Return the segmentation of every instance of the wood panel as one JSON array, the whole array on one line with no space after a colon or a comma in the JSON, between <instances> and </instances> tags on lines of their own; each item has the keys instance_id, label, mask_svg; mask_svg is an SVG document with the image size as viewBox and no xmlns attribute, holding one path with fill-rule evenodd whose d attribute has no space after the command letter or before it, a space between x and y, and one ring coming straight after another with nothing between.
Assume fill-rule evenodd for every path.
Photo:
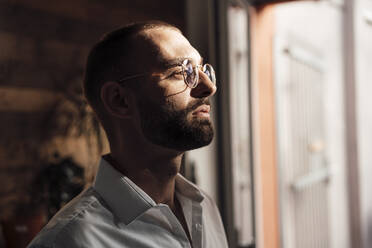
<instances>
[{"instance_id":1,"label":"wood panel","mask_svg":"<svg viewBox=\"0 0 372 248\"><path fill-rule=\"evenodd\" d=\"M4 61L0 61L3 64L0 67L0 85L3 86L38 88L65 92L74 87L79 87L83 79L84 68L82 65L78 65L72 62L68 64L59 65L54 63L48 63L44 60L35 61L35 63L26 63L15 59Z\"/></svg>"},{"instance_id":2,"label":"wood panel","mask_svg":"<svg viewBox=\"0 0 372 248\"><path fill-rule=\"evenodd\" d=\"M256 166L258 187L258 198L259 202L257 211L258 215L258 229L259 247L270 248L275 248L280 247L279 228L279 208L278 195L277 172L276 148L275 112L274 99L273 62L273 43L274 21L274 14L273 5L260 8L252 9L251 13L252 21L251 25L252 49L252 67L253 79L254 103L255 129L254 127L255 150L257 155Z\"/></svg>"},{"instance_id":3,"label":"wood panel","mask_svg":"<svg viewBox=\"0 0 372 248\"><path fill-rule=\"evenodd\" d=\"M84 0L66 1L28 0L16 0L18 6L43 12L54 16L58 16L66 18L79 19L79 20L91 23L103 23L113 27L118 27L129 22L146 20L151 19L157 19L169 22L178 26L181 30L185 30L185 14L183 1L161 0L155 1L139 0L135 1L123 0L110 0L106 1L100 0L96 1ZM10 1L2 1L6 3Z\"/></svg>"},{"instance_id":4,"label":"wood panel","mask_svg":"<svg viewBox=\"0 0 372 248\"><path fill-rule=\"evenodd\" d=\"M22 115L24 111L25 112L36 112L47 111L60 99L62 99L62 95L58 94L53 91L31 88L2 87L0 87L0 112L12 112L10 113L21 112ZM2 119L4 122L4 113L2 113Z\"/></svg>"},{"instance_id":5,"label":"wood panel","mask_svg":"<svg viewBox=\"0 0 372 248\"><path fill-rule=\"evenodd\" d=\"M95 23L89 22L76 18L72 18L54 15L43 11L22 6L22 5L11 3L0 3L0 14L1 18L0 25L0 30L11 32L23 36L33 37L34 39L43 40L50 40L50 39L81 44L90 44L108 30L110 30L110 26L103 23Z\"/></svg>"},{"instance_id":6,"label":"wood panel","mask_svg":"<svg viewBox=\"0 0 372 248\"><path fill-rule=\"evenodd\" d=\"M109 151L104 135L98 137L91 133L98 129L92 118L80 119L84 114L78 103L80 99L77 93L81 91L81 87L86 59L91 46L106 32L130 22L151 19L158 19L175 24L185 31L184 1L161 0L157 1L140 0L136 1L120 0L69 0L65 1L49 0L0 0L0 164L1 180L5 185L0 193L0 220L10 218L16 205L25 204L28 182L55 152L59 152L62 157L71 156L76 162L85 167L88 181L92 180L100 153ZM68 95L71 101L59 102L63 95ZM74 132L66 131L70 123ZM75 134L82 130L81 136ZM16 183L17 179L23 183Z\"/></svg>"}]
</instances>

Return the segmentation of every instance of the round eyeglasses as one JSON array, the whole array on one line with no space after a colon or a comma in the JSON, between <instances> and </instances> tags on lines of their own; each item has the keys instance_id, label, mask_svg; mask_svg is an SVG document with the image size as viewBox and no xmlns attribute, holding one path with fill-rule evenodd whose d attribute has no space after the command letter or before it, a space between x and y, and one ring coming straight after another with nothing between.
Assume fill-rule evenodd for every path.
<instances>
[{"instance_id":1,"label":"round eyeglasses","mask_svg":"<svg viewBox=\"0 0 372 248\"><path fill-rule=\"evenodd\" d=\"M212 66L213 65L208 64L200 65L193 66L193 65L190 59L184 59L183 62L175 66L180 66L182 69L182 73L184 81L187 86L191 88L196 88L199 82L199 71L201 71L206 75L207 75L210 81L215 85L216 83L216 79L215 72ZM147 75L148 73L140 73L142 74L137 74L129 76L124 77L118 80L117 82L121 84L122 83L129 80Z\"/></svg>"},{"instance_id":2,"label":"round eyeglasses","mask_svg":"<svg viewBox=\"0 0 372 248\"><path fill-rule=\"evenodd\" d=\"M210 64L199 65L193 66L190 60L189 59L185 59L182 63L181 68L182 66L182 72L185 83L191 88L196 88L199 82L199 72L202 67L202 72L207 75L210 81L214 84L216 84L216 79L215 72L213 68Z\"/></svg>"}]
</instances>

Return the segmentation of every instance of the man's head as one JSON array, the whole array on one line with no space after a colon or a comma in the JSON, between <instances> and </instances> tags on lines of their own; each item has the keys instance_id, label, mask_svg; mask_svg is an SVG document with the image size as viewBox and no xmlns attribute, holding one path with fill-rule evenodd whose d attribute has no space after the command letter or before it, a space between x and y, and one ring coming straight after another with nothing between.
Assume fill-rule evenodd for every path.
<instances>
[{"instance_id":1,"label":"man's head","mask_svg":"<svg viewBox=\"0 0 372 248\"><path fill-rule=\"evenodd\" d=\"M213 130L209 116L209 104L208 97L213 95L216 89L214 84L207 75L214 71L208 67L201 68L202 58L177 28L168 24L159 22L149 22L133 24L115 31L105 36L92 50L88 58L84 87L86 98L93 108L104 127L111 143L114 139L134 138L139 142L148 142L154 145L179 151L184 151L200 147L209 144L213 137ZM185 83L185 79L193 69L197 72L189 76L199 76L196 87L192 88ZM187 83L193 80L186 78ZM123 134L128 137L119 137Z\"/></svg>"}]
</instances>

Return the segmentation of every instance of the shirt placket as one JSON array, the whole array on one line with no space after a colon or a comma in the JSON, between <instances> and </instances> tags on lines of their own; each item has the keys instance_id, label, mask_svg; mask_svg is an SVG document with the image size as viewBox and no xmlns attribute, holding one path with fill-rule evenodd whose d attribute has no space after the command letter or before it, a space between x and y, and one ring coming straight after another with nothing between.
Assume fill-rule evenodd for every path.
<instances>
[{"instance_id":1,"label":"shirt placket","mask_svg":"<svg viewBox=\"0 0 372 248\"><path fill-rule=\"evenodd\" d=\"M192 205L192 232L191 234L192 238L193 248L202 248L202 238L203 228L202 213L202 209L201 205L197 202L193 202Z\"/></svg>"},{"instance_id":2,"label":"shirt placket","mask_svg":"<svg viewBox=\"0 0 372 248\"><path fill-rule=\"evenodd\" d=\"M175 215L173 213L167 205L163 204L159 204L160 209L163 214L168 220L171 226L171 229L168 231L171 231L176 237L176 238L183 248L191 248L187 235L182 226Z\"/></svg>"}]
</instances>

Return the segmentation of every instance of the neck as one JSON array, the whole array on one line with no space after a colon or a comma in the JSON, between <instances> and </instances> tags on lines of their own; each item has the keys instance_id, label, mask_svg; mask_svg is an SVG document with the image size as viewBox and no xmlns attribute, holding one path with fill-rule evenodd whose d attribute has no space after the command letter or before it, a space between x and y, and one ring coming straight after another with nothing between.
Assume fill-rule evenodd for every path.
<instances>
[{"instance_id":1,"label":"neck","mask_svg":"<svg viewBox=\"0 0 372 248\"><path fill-rule=\"evenodd\" d=\"M183 153L163 154L161 155L153 153L149 153L136 154L131 152L117 152L113 149L111 154L105 157L115 168L130 179L143 190L157 203L167 204L173 211L175 208L175 202L174 198L175 188L175 179L180 169Z\"/></svg>"}]
</instances>

